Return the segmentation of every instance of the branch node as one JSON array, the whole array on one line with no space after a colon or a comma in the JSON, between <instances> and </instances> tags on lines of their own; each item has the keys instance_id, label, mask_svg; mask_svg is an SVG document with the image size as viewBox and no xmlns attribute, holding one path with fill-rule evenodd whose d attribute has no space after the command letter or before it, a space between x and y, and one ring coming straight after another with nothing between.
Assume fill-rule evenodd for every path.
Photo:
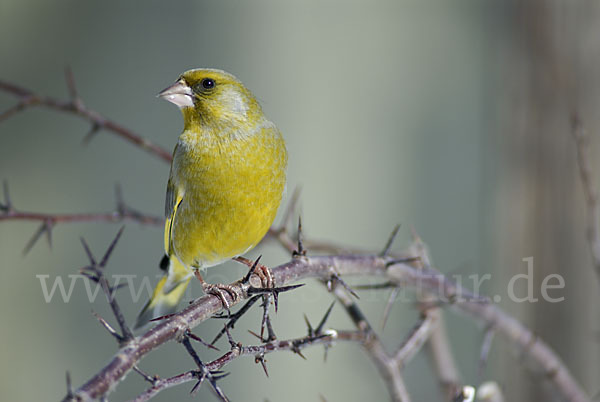
<instances>
[{"instance_id":1,"label":"branch node","mask_svg":"<svg viewBox=\"0 0 600 402\"><path fill-rule=\"evenodd\" d=\"M185 348L188 352L196 364L199 370L195 373L199 378L199 379L195 386L192 388L191 393L195 394L204 380L204 378L208 380L214 392L221 401L228 401L228 399L218 385L217 380L222 378L227 375L227 374L216 377L210 372L201 360L191 344L187 333L185 333L181 341Z\"/></svg>"},{"instance_id":2,"label":"branch node","mask_svg":"<svg viewBox=\"0 0 600 402\"><path fill-rule=\"evenodd\" d=\"M104 275L104 269L112 252L114 249L125 227L122 227L110 244L105 253L99 265L97 263L86 241L81 237L81 241L90 263L90 265L81 269L82 274L100 285L104 293L122 332L117 339L121 345L126 343L134 338L133 333L127 324L120 308L114 296L115 291L124 285L115 286L111 286ZM117 332L108 325L106 321L98 317L101 323L114 335Z\"/></svg>"}]
</instances>

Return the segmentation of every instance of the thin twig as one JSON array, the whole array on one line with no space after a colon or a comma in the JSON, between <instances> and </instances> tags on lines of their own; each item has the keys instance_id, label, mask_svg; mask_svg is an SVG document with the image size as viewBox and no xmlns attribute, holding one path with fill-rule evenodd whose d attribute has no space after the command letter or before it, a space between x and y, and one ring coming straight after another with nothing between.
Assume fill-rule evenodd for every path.
<instances>
[{"instance_id":1,"label":"thin twig","mask_svg":"<svg viewBox=\"0 0 600 402\"><path fill-rule=\"evenodd\" d=\"M225 334L228 329L232 329L239 319L249 310L252 305L262 297L261 295L255 295L248 300L236 313L228 315L220 314L215 314L212 318L223 318L228 319L226 326L217 334L210 344L213 345Z\"/></svg>"},{"instance_id":2,"label":"thin twig","mask_svg":"<svg viewBox=\"0 0 600 402\"><path fill-rule=\"evenodd\" d=\"M51 97L47 97L36 94L30 90L8 82L0 80L0 90L12 94L18 98L17 104L0 115L0 122L24 110L29 107L38 106L76 115L86 120L91 124L94 132L101 129L111 132L142 149L158 157L166 162L170 162L172 158L171 153L134 132L128 129L112 120L108 119L97 112L86 107L78 96L72 75L67 71L67 86L72 99L66 101Z\"/></svg>"},{"instance_id":3,"label":"thin twig","mask_svg":"<svg viewBox=\"0 0 600 402\"><path fill-rule=\"evenodd\" d=\"M589 137L585 131L578 115L573 114L571 121L572 125L572 135L575 141L576 147L578 168L581 181L586 202L588 216L587 221L587 235L594 267L598 279L600 280L600 206L598 202L598 193L594 183L591 164L589 158Z\"/></svg>"},{"instance_id":4,"label":"thin twig","mask_svg":"<svg viewBox=\"0 0 600 402\"><path fill-rule=\"evenodd\" d=\"M437 324L435 315L429 314L429 312L425 311L422 317L413 328L394 354L394 358L401 367L405 367L421 349L428 339L434 328Z\"/></svg>"},{"instance_id":5,"label":"thin twig","mask_svg":"<svg viewBox=\"0 0 600 402\"><path fill-rule=\"evenodd\" d=\"M114 223L126 221L126 220L136 222L143 225L164 226L164 218L156 216L147 215L127 206L123 200L119 187L117 187L117 207L115 211L106 213L55 214L34 212L26 212L16 209L11 202L6 181L3 183L4 191L4 203L0 205L0 221L25 221L40 222L38 228L26 244L23 250L25 256L45 233L50 247L52 244L52 231L57 224L91 222L103 222Z\"/></svg>"},{"instance_id":6,"label":"thin twig","mask_svg":"<svg viewBox=\"0 0 600 402\"><path fill-rule=\"evenodd\" d=\"M491 328L486 329L480 351L478 366L478 376L480 379L483 377L483 373L486 366L491 348L493 339L495 332L493 327L489 327Z\"/></svg>"},{"instance_id":7,"label":"thin twig","mask_svg":"<svg viewBox=\"0 0 600 402\"><path fill-rule=\"evenodd\" d=\"M445 398L450 401L455 397L457 393L461 388L461 383L460 376L449 342L442 312L439 308L434 308L429 310L428 315L436 321L436 325L433 327L427 343L429 353L431 357L436 375L444 392Z\"/></svg>"},{"instance_id":8,"label":"thin twig","mask_svg":"<svg viewBox=\"0 0 600 402\"><path fill-rule=\"evenodd\" d=\"M185 335L181 341L185 348L188 352L198 367L197 376L199 376L197 384L194 387L191 392L194 393L197 389L203 382L206 378L211 386L211 388L215 394L220 400L224 402L228 402L228 399L225 395L222 389L217 385L217 379L212 371L206 367L206 366L200 359L198 355L192 345L189 339L189 335Z\"/></svg>"}]
</instances>

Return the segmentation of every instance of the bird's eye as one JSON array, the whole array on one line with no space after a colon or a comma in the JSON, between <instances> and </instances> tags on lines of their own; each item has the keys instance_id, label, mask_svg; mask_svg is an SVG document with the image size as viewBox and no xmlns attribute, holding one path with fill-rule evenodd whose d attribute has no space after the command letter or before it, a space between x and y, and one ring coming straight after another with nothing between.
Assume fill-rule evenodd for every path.
<instances>
[{"instance_id":1,"label":"bird's eye","mask_svg":"<svg viewBox=\"0 0 600 402\"><path fill-rule=\"evenodd\" d=\"M210 78L206 78L201 81L201 84L204 89L210 89L214 88L215 84L215 81L212 79Z\"/></svg>"}]
</instances>

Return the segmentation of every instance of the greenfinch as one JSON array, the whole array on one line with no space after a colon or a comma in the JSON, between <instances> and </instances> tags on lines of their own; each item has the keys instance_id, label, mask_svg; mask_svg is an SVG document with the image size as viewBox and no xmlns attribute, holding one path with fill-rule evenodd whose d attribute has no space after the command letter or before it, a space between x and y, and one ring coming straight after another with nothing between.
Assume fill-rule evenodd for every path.
<instances>
[{"instance_id":1,"label":"greenfinch","mask_svg":"<svg viewBox=\"0 0 600 402\"><path fill-rule=\"evenodd\" d=\"M175 312L193 274L200 279L205 292L218 294L226 285L212 285L203 281L198 270L217 265L229 259L242 255L257 245L266 234L276 215L284 190L286 179L287 151L281 133L273 123L267 119L253 94L233 75L217 69L193 69L183 73L173 85L160 92L158 96L178 106L184 117L184 128L175 147L166 193L164 242L165 256L160 264L166 274L158 283L151 297L139 315L136 327L142 326L154 318Z\"/></svg>"}]
</instances>

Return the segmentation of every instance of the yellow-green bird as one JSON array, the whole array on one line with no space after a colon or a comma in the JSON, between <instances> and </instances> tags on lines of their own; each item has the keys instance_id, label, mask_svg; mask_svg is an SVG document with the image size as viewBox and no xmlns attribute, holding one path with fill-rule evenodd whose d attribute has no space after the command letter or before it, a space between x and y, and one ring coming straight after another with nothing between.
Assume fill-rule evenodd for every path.
<instances>
[{"instance_id":1,"label":"yellow-green bird","mask_svg":"<svg viewBox=\"0 0 600 402\"><path fill-rule=\"evenodd\" d=\"M173 85L160 92L158 96L178 106L184 117L184 128L175 147L166 193L164 246L166 255L160 265L167 271L156 287L152 296L138 317L136 327L142 326L152 319L175 311L193 274L200 278L205 292L214 293L226 286L206 284L196 271L216 265L249 251L261 241L275 218L286 182L287 153L284 141L278 128L265 117L261 108L254 96L236 77L224 71L213 69L195 69L184 72Z\"/></svg>"}]
</instances>

